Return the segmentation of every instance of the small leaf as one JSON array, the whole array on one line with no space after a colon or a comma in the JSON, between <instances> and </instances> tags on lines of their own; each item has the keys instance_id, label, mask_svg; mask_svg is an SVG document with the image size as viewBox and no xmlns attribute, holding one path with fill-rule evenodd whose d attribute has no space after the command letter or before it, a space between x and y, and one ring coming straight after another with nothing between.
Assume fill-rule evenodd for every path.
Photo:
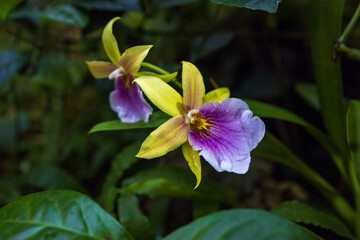
<instances>
[{"instance_id":1,"label":"small leaf","mask_svg":"<svg viewBox=\"0 0 360 240\"><path fill-rule=\"evenodd\" d=\"M134 163L138 161L138 158L134 157L140 148L142 142L137 142L126 147L118 154L117 154L111 165L110 171L107 175L104 183L102 187L102 190L99 196L99 201L106 211L113 214L114 207L114 203L117 195L116 186L118 182L122 176L125 170L131 167Z\"/></svg>"},{"instance_id":2,"label":"small leaf","mask_svg":"<svg viewBox=\"0 0 360 240\"><path fill-rule=\"evenodd\" d=\"M55 21L71 25L82 27L82 28L86 26L89 20L86 14L83 13L72 6L67 4L65 5L60 5L48 8L40 15L42 19L46 19Z\"/></svg>"},{"instance_id":3,"label":"small leaf","mask_svg":"<svg viewBox=\"0 0 360 240\"><path fill-rule=\"evenodd\" d=\"M356 100L350 100L347 115L347 139L352 158L356 165L358 177L360 177L360 101Z\"/></svg>"},{"instance_id":4,"label":"small leaf","mask_svg":"<svg viewBox=\"0 0 360 240\"><path fill-rule=\"evenodd\" d=\"M332 214L326 213L314 208L302 203L295 201L292 202L285 202L281 204L275 208L271 210L271 212L279 215L290 220L301 223L310 224L321 227L327 229L336 233L340 236L345 237L350 239L354 239L354 238L349 230L346 225L337 218Z\"/></svg>"},{"instance_id":5,"label":"small leaf","mask_svg":"<svg viewBox=\"0 0 360 240\"><path fill-rule=\"evenodd\" d=\"M127 191L123 191L120 195L118 202L118 212L121 224L123 224L129 232L133 236L135 240L140 240L144 239L148 240L155 239L155 235L152 231L148 218L144 215L139 206L139 202L135 195Z\"/></svg>"},{"instance_id":6,"label":"small leaf","mask_svg":"<svg viewBox=\"0 0 360 240\"><path fill-rule=\"evenodd\" d=\"M295 84L295 89L299 96L312 107L316 110L320 111L320 104L317 91L316 86L313 84L302 82Z\"/></svg>"},{"instance_id":7,"label":"small leaf","mask_svg":"<svg viewBox=\"0 0 360 240\"><path fill-rule=\"evenodd\" d=\"M25 61L24 56L14 50L7 50L5 51L0 51L0 60L1 58L0 65L0 87L1 87L7 82L17 73L24 63ZM2 9L1 4L0 5L0 9Z\"/></svg>"},{"instance_id":8,"label":"small leaf","mask_svg":"<svg viewBox=\"0 0 360 240\"><path fill-rule=\"evenodd\" d=\"M233 203L236 201L236 197L232 191L214 182L205 179L199 187L195 190L193 190L194 184L194 177L190 171L178 168L165 166L162 166L155 169L142 171L131 177L123 181L123 186L127 189L135 193L148 195L153 198L158 197L168 197L193 200L207 201Z\"/></svg>"},{"instance_id":9,"label":"small leaf","mask_svg":"<svg viewBox=\"0 0 360 240\"><path fill-rule=\"evenodd\" d=\"M47 191L28 195L16 201L11 203L0 209L0 239L96 239L100 240L109 239L132 239L125 229L112 217L102 209L96 203L86 196L76 192L68 190L58 190L54 191Z\"/></svg>"},{"instance_id":10,"label":"small leaf","mask_svg":"<svg viewBox=\"0 0 360 240\"><path fill-rule=\"evenodd\" d=\"M281 0L210 0L215 3L238 7L243 7L254 10L261 10L266 11L271 13L275 13Z\"/></svg>"},{"instance_id":11,"label":"small leaf","mask_svg":"<svg viewBox=\"0 0 360 240\"><path fill-rule=\"evenodd\" d=\"M129 129L150 128L155 128L159 126L171 118L167 115L161 112L154 112L150 117L148 122L146 124L144 121L140 121L135 123L123 123L119 120L109 121L100 123L94 126L88 133L92 133L102 131L106 131L125 130Z\"/></svg>"},{"instance_id":12,"label":"small leaf","mask_svg":"<svg viewBox=\"0 0 360 240\"><path fill-rule=\"evenodd\" d=\"M7 17L10 11L14 8L21 2L24 0L3 0L1 1L0 2L0 19L5 20ZM0 58L3 60L6 58Z\"/></svg>"},{"instance_id":13,"label":"small leaf","mask_svg":"<svg viewBox=\"0 0 360 240\"><path fill-rule=\"evenodd\" d=\"M239 239L243 240L266 239L280 239L303 240L310 240L321 239L320 237L290 221L277 215L262 210L248 209L237 209L233 210L222 211L196 220L189 224L176 230L172 233L164 238L164 240L173 240L194 239L198 240L219 239Z\"/></svg>"}]
</instances>

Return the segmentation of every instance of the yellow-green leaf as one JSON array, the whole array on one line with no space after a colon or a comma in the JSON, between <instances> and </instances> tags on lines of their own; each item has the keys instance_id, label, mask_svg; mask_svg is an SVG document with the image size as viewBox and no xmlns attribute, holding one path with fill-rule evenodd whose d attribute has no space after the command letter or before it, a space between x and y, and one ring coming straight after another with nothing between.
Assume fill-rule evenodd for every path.
<instances>
[{"instance_id":1,"label":"yellow-green leaf","mask_svg":"<svg viewBox=\"0 0 360 240\"><path fill-rule=\"evenodd\" d=\"M224 87L223 88L219 88L211 91L206 94L203 99L203 104L211 101L215 101L220 103L225 99L229 98L230 96L230 91L228 88Z\"/></svg>"},{"instance_id":2,"label":"yellow-green leaf","mask_svg":"<svg viewBox=\"0 0 360 240\"><path fill-rule=\"evenodd\" d=\"M109 21L109 22L106 26L103 31L102 38L104 48L107 55L111 61L111 62L117 66L119 66L119 63L121 55L118 46L115 36L113 34L113 25L116 21L120 19L120 17L116 17Z\"/></svg>"},{"instance_id":3,"label":"yellow-green leaf","mask_svg":"<svg viewBox=\"0 0 360 240\"><path fill-rule=\"evenodd\" d=\"M183 107L183 100L180 94L177 92L170 86L166 83L160 79L156 77L146 76L142 76L134 80L140 87L145 94L150 100L151 102L164 112L172 116L174 116L182 114L184 110Z\"/></svg>"},{"instance_id":4,"label":"yellow-green leaf","mask_svg":"<svg viewBox=\"0 0 360 240\"><path fill-rule=\"evenodd\" d=\"M183 144L187 139L188 135L189 127L185 120L183 116L175 116L163 124L149 135L145 140L142 145L139 152L136 156L142 158L150 159L162 156L169 152L174 150Z\"/></svg>"},{"instance_id":5,"label":"yellow-green leaf","mask_svg":"<svg viewBox=\"0 0 360 240\"><path fill-rule=\"evenodd\" d=\"M190 144L189 144L187 140L182 146L182 151L185 158L188 163L189 167L196 177L197 181L195 186L194 189L196 189L199 185L201 181L201 163L199 153L192 148Z\"/></svg>"}]
</instances>

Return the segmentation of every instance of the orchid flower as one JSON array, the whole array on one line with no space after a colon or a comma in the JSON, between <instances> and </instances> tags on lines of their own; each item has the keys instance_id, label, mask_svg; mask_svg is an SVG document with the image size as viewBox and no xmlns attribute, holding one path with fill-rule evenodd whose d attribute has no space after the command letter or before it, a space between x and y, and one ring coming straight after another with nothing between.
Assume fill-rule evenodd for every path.
<instances>
[{"instance_id":1,"label":"orchid flower","mask_svg":"<svg viewBox=\"0 0 360 240\"><path fill-rule=\"evenodd\" d=\"M228 98L230 94L228 88L219 88L205 94L205 88L201 74L193 64L184 61L182 73L183 97L171 87L159 78L147 76L140 77L135 80L153 104L166 113L173 117L153 131L145 140L136 156L141 158L150 159L162 156L182 145L182 152L197 180L196 189L201 182L201 170L200 155L219 172L225 171L243 174L247 172L250 164L250 152L256 147L263 137L265 132L265 125L259 117L254 117L252 112L244 101L234 98Z\"/></svg>"},{"instance_id":2,"label":"orchid flower","mask_svg":"<svg viewBox=\"0 0 360 240\"><path fill-rule=\"evenodd\" d=\"M142 62L147 55L152 45L137 46L129 48L121 56L116 39L112 31L114 23L121 18L118 17L114 18L108 23L103 31L102 40L106 53L112 63L100 61L90 61L86 62L92 75L96 78L108 78L111 80L115 80L115 90L110 93L109 98L111 109L117 113L122 122L131 123L141 120L147 121L152 112L152 108L145 100L141 90L137 84L133 82L136 74L139 70Z\"/></svg>"}]
</instances>

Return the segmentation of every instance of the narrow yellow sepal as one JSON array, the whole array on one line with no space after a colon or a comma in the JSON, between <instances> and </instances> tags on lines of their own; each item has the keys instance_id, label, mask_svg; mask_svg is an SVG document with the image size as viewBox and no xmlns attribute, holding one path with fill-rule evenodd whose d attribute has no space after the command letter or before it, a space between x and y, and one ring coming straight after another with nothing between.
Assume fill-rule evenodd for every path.
<instances>
[{"instance_id":1,"label":"narrow yellow sepal","mask_svg":"<svg viewBox=\"0 0 360 240\"><path fill-rule=\"evenodd\" d=\"M129 74L134 75L134 73L138 72L141 66L141 64L147 55L152 45L145 45L141 46L138 46L132 47L126 50L120 58L120 64Z\"/></svg>"},{"instance_id":2,"label":"narrow yellow sepal","mask_svg":"<svg viewBox=\"0 0 360 240\"><path fill-rule=\"evenodd\" d=\"M204 95L205 95L205 88L202 76L196 66L189 62L183 61L182 80L183 89L184 105L186 109L186 110L197 109L201 107Z\"/></svg>"},{"instance_id":3,"label":"narrow yellow sepal","mask_svg":"<svg viewBox=\"0 0 360 240\"><path fill-rule=\"evenodd\" d=\"M103 31L102 38L104 48L107 55L111 61L111 62L117 66L120 66L119 63L121 55L118 46L115 36L113 34L113 25L116 21L120 19L120 17L116 17L111 20L110 20L106 26Z\"/></svg>"},{"instance_id":4,"label":"narrow yellow sepal","mask_svg":"<svg viewBox=\"0 0 360 240\"><path fill-rule=\"evenodd\" d=\"M97 61L86 61L86 63L92 75L96 78L108 78L109 74L118 68L116 66L109 62Z\"/></svg>"},{"instance_id":5,"label":"narrow yellow sepal","mask_svg":"<svg viewBox=\"0 0 360 240\"><path fill-rule=\"evenodd\" d=\"M230 91L228 88L222 87L224 88L219 88L211 91L206 94L203 99L203 103L206 103L211 101L215 101L220 103L225 99L229 98L230 96Z\"/></svg>"},{"instance_id":6,"label":"narrow yellow sepal","mask_svg":"<svg viewBox=\"0 0 360 240\"><path fill-rule=\"evenodd\" d=\"M199 185L201 181L201 163L199 153L192 148L188 141L186 141L182 146L182 151L185 158L188 163L189 167L196 177L197 181L195 186L194 189L196 189Z\"/></svg>"},{"instance_id":7,"label":"narrow yellow sepal","mask_svg":"<svg viewBox=\"0 0 360 240\"><path fill-rule=\"evenodd\" d=\"M136 156L140 158L150 159L162 156L169 152L174 150L179 147L185 142L187 141L188 134L189 130L189 126L185 121L184 117L179 115L172 118L164 123L155 130L146 138L141 147L140 150Z\"/></svg>"},{"instance_id":8,"label":"narrow yellow sepal","mask_svg":"<svg viewBox=\"0 0 360 240\"><path fill-rule=\"evenodd\" d=\"M172 116L176 116L182 114L184 110L183 105L183 101L182 96L166 83L160 79L156 77L148 76L142 76L134 80L140 87L145 94L150 100L151 102L164 112Z\"/></svg>"}]
</instances>

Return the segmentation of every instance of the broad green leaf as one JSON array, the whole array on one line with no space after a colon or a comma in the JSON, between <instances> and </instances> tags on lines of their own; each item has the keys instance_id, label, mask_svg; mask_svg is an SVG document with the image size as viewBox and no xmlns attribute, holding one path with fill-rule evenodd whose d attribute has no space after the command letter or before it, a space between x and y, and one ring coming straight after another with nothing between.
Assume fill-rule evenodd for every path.
<instances>
[{"instance_id":1,"label":"broad green leaf","mask_svg":"<svg viewBox=\"0 0 360 240\"><path fill-rule=\"evenodd\" d=\"M129 129L150 128L155 128L159 126L171 118L167 115L159 111L160 112L155 112L149 117L149 121L147 123L143 121L141 121L134 123L123 123L119 120L115 120L111 121L103 122L96 125L88 132L91 133L102 131L106 131L125 130Z\"/></svg>"},{"instance_id":2,"label":"broad green leaf","mask_svg":"<svg viewBox=\"0 0 360 240\"><path fill-rule=\"evenodd\" d=\"M141 11L141 7L139 1L140 0L111 0L107 1L101 0L80 0L82 1L75 0L71 0L71 2L75 5L77 5L83 7L87 9L91 9L107 11L117 11L115 12L124 11Z\"/></svg>"},{"instance_id":3,"label":"broad green leaf","mask_svg":"<svg viewBox=\"0 0 360 240\"><path fill-rule=\"evenodd\" d=\"M24 56L14 50L7 50L5 51L0 51L0 60L1 58L0 65L0 87L1 87L7 82L17 73L24 63L25 61ZM1 6L1 2L0 4L0 13L2 9Z\"/></svg>"},{"instance_id":4,"label":"broad green leaf","mask_svg":"<svg viewBox=\"0 0 360 240\"><path fill-rule=\"evenodd\" d=\"M5 20L7 17L10 11L15 7L21 2L24 0L0 0L0 18L1 20ZM3 59L4 61L4 58L0 58Z\"/></svg>"},{"instance_id":5,"label":"broad green leaf","mask_svg":"<svg viewBox=\"0 0 360 240\"><path fill-rule=\"evenodd\" d=\"M303 203L300 203L296 201L291 202L285 202L281 204L275 208L271 210L271 212L279 215L290 220L300 223L310 224L324 228L334 232L340 236L345 237L350 239L354 239L353 235L352 235L347 226L332 214L327 213L314 208Z\"/></svg>"},{"instance_id":6,"label":"broad green leaf","mask_svg":"<svg viewBox=\"0 0 360 240\"><path fill-rule=\"evenodd\" d=\"M76 192L68 190L58 190L54 191L47 191L28 195L16 201L11 203L0 209L0 239L21 239L34 240L57 239L72 239L83 240L94 239L102 240L107 239L120 240L127 239L131 240L132 238L122 226L112 217L102 209L92 200L86 196Z\"/></svg>"},{"instance_id":7,"label":"broad green leaf","mask_svg":"<svg viewBox=\"0 0 360 240\"><path fill-rule=\"evenodd\" d=\"M142 171L131 177L123 181L124 188L135 193L148 195L153 198L156 197L167 197L184 199L206 201L234 203L236 200L234 193L230 190L214 182L205 179L199 187L195 190L193 190L195 180L193 174L189 171L178 168L165 166L162 166L157 168L148 170Z\"/></svg>"},{"instance_id":8,"label":"broad green leaf","mask_svg":"<svg viewBox=\"0 0 360 240\"><path fill-rule=\"evenodd\" d=\"M196 2L198 2L201 0L158 0L154 2L155 7L162 8L167 8L179 6L188 4Z\"/></svg>"},{"instance_id":9,"label":"broad green leaf","mask_svg":"<svg viewBox=\"0 0 360 240\"><path fill-rule=\"evenodd\" d=\"M0 178L0 206L2 206L8 203L16 200L21 197L21 194L19 190L18 189L17 183L18 178L14 175L7 174L9 175L5 176L4 176Z\"/></svg>"},{"instance_id":10,"label":"broad green leaf","mask_svg":"<svg viewBox=\"0 0 360 240\"><path fill-rule=\"evenodd\" d=\"M266 11L271 13L275 13L281 0L210 0L213 2L218 4L222 4L231 6L242 7L248 8L254 10L261 10Z\"/></svg>"},{"instance_id":11,"label":"broad green leaf","mask_svg":"<svg viewBox=\"0 0 360 240\"><path fill-rule=\"evenodd\" d=\"M360 174L360 101L356 100L350 100L347 115L347 138L350 151L352 159L355 163L357 170L356 169L359 178Z\"/></svg>"},{"instance_id":12,"label":"broad green leaf","mask_svg":"<svg viewBox=\"0 0 360 240\"><path fill-rule=\"evenodd\" d=\"M144 215L139 206L138 198L133 194L125 190L126 191L122 191L118 200L118 213L120 222L129 232L133 236L135 240L140 240L144 239L148 240L155 239L155 236L151 228L148 218Z\"/></svg>"},{"instance_id":13,"label":"broad green leaf","mask_svg":"<svg viewBox=\"0 0 360 240\"><path fill-rule=\"evenodd\" d=\"M315 77L323 119L328 133L334 142L344 154L348 153L346 142L345 115L341 72L340 61L334 62L331 58L331 53L334 41L341 35L342 17L344 4L344 0L337 0L329 2L328 0L318 0L316 1L311 1L312 7L311 30L311 35L312 57Z\"/></svg>"},{"instance_id":14,"label":"broad green leaf","mask_svg":"<svg viewBox=\"0 0 360 240\"><path fill-rule=\"evenodd\" d=\"M280 141L267 130L265 136L256 149L254 149L252 153L256 155L261 156L274 161L279 162L288 166L292 168L305 178L308 182L316 188L334 205L335 209L339 210L338 212L348 223L352 223L354 216L354 211L344 198L340 195L336 189L331 185L320 175L306 164L297 156Z\"/></svg>"},{"instance_id":15,"label":"broad green leaf","mask_svg":"<svg viewBox=\"0 0 360 240\"><path fill-rule=\"evenodd\" d=\"M305 128L308 132L310 134L322 144L325 149L329 152L333 160L338 167L340 172L346 177L346 172L343 166L342 161L344 157L340 150L328 136L318 129L297 115L287 110L273 105L252 100L246 100L250 108L254 113L256 115L262 117L270 118L287 121L293 123L300 125Z\"/></svg>"},{"instance_id":16,"label":"broad green leaf","mask_svg":"<svg viewBox=\"0 0 360 240\"><path fill-rule=\"evenodd\" d=\"M107 175L100 194L99 197L99 202L104 208L106 210L110 213L114 214L114 207L117 193L116 186L118 182L122 176L125 170L131 167L134 163L138 161L138 158L134 157L140 148L142 142L137 142L126 147L118 154L117 154L111 165L110 171Z\"/></svg>"},{"instance_id":17,"label":"broad green leaf","mask_svg":"<svg viewBox=\"0 0 360 240\"><path fill-rule=\"evenodd\" d=\"M194 239L198 240L221 239L239 239L243 240L266 239L280 239L303 240L310 240L321 239L320 237L300 226L288 220L277 215L262 210L250 209L236 209L223 211L198 219L187 225L176 230L172 233L164 238L164 240L173 240Z\"/></svg>"},{"instance_id":18,"label":"broad green leaf","mask_svg":"<svg viewBox=\"0 0 360 240\"><path fill-rule=\"evenodd\" d=\"M320 111L320 104L316 87L314 84L304 82L300 82L295 85L295 89L299 96L312 107L316 110Z\"/></svg>"},{"instance_id":19,"label":"broad green leaf","mask_svg":"<svg viewBox=\"0 0 360 240\"><path fill-rule=\"evenodd\" d=\"M42 19L46 19L55 21L71 25L73 25L81 27L85 27L87 24L89 20L86 14L83 13L72 6L67 4L65 5L60 5L48 8L40 15Z\"/></svg>"},{"instance_id":20,"label":"broad green leaf","mask_svg":"<svg viewBox=\"0 0 360 240\"><path fill-rule=\"evenodd\" d=\"M36 166L29 171L24 177L26 183L44 190L59 189L66 189L78 191L82 192L86 192L85 188L81 184L76 178L66 171L58 167L48 164L49 165L43 164L45 165L40 165Z\"/></svg>"}]
</instances>

